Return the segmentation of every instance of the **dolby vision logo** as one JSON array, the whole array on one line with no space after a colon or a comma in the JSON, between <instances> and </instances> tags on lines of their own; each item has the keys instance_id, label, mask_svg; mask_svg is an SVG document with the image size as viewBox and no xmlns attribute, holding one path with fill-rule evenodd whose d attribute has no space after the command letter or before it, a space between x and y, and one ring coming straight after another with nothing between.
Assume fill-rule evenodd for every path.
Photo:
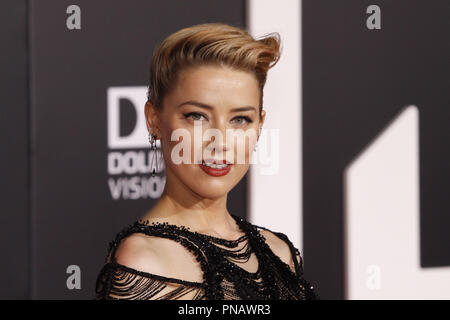
<instances>
[{"instance_id":1,"label":"dolby vision logo","mask_svg":"<svg viewBox=\"0 0 450 320\"><path fill-rule=\"evenodd\" d=\"M146 125L144 109L146 98L147 89L144 85L138 87L108 87L107 92L107 141L108 151L107 158L108 184L111 196L113 200L132 199L159 198L163 191L165 183L165 175L151 177L151 161L153 154L148 139L148 131ZM135 120L130 129L130 123L127 124L129 128L126 133L121 132L121 125L125 122L121 118L121 101L126 101L127 107L132 106L133 117ZM163 159L158 158L158 164L157 173L164 171L164 166ZM157 148L160 148L160 144L157 140ZM156 157L162 154L156 151Z\"/></svg>"}]
</instances>

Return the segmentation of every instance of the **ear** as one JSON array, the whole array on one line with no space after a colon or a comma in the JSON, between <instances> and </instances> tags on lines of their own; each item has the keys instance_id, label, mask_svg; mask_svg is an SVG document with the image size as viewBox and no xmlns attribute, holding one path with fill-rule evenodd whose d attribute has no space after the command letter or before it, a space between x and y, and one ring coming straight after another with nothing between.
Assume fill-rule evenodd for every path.
<instances>
[{"instance_id":1,"label":"ear","mask_svg":"<svg viewBox=\"0 0 450 320\"><path fill-rule=\"evenodd\" d=\"M265 119L266 113L266 111L264 110L261 111L261 115L260 126L258 126L262 129Z\"/></svg>"},{"instance_id":2,"label":"ear","mask_svg":"<svg viewBox=\"0 0 450 320\"><path fill-rule=\"evenodd\" d=\"M146 122L147 128L149 132L151 131L159 137L161 136L160 123L159 113L156 107L149 101L147 101L145 105L145 112Z\"/></svg>"},{"instance_id":3,"label":"ear","mask_svg":"<svg viewBox=\"0 0 450 320\"><path fill-rule=\"evenodd\" d=\"M263 108L263 110L261 110L261 122L260 127L262 127L264 123L266 114L266 112Z\"/></svg>"}]
</instances>

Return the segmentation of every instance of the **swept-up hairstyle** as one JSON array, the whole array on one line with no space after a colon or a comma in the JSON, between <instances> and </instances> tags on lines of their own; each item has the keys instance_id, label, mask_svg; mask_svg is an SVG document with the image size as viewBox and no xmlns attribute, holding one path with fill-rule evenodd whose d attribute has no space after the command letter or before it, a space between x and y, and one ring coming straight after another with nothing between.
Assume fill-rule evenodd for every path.
<instances>
[{"instance_id":1,"label":"swept-up hairstyle","mask_svg":"<svg viewBox=\"0 0 450 320\"><path fill-rule=\"evenodd\" d=\"M221 23L205 23L182 29L170 35L154 50L150 68L149 86L147 95L150 102L157 108L162 108L163 97L171 90L176 82L179 71L187 67L205 65L227 66L239 70L248 71L254 74L259 85L260 91L260 116L263 103L263 90L266 80L268 70L278 62L281 52L281 45L279 33L274 32L258 39L253 38L246 30L233 26Z\"/></svg>"}]
</instances>

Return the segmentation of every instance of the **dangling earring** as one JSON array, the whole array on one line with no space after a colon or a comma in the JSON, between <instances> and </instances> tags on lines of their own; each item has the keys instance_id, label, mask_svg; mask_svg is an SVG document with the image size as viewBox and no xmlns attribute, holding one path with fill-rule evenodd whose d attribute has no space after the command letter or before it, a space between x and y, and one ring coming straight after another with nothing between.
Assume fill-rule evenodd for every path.
<instances>
[{"instance_id":1,"label":"dangling earring","mask_svg":"<svg viewBox=\"0 0 450 320\"><path fill-rule=\"evenodd\" d=\"M151 172L152 177L154 177L157 170L159 173L158 162L158 158L156 153L157 151L156 145L157 135L153 134L150 134L150 131L149 134L149 141L151 145L151 147L152 153L150 166L152 171ZM153 165L155 162L155 168Z\"/></svg>"}]
</instances>

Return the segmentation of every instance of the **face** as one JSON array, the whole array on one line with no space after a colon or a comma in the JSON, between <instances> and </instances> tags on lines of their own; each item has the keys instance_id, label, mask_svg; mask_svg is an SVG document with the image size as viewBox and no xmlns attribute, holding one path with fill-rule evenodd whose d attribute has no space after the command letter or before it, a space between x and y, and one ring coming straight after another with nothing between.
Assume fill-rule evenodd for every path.
<instances>
[{"instance_id":1,"label":"face","mask_svg":"<svg viewBox=\"0 0 450 320\"><path fill-rule=\"evenodd\" d=\"M259 115L260 90L255 76L249 72L234 70L226 67L212 66L202 66L183 69L178 75L176 86L164 97L162 109L158 110L147 101L146 110L147 124L160 139L166 168L166 185L181 183L203 198L214 198L222 196L227 193L241 180L248 170L251 154L257 141L257 136L265 118L265 110ZM201 165L202 160L208 159L232 161L226 174L222 171L211 170ZM172 142L172 135L178 131L178 137ZM184 163L179 163L180 158L184 159ZM238 108L242 110L233 110Z\"/></svg>"}]
</instances>

